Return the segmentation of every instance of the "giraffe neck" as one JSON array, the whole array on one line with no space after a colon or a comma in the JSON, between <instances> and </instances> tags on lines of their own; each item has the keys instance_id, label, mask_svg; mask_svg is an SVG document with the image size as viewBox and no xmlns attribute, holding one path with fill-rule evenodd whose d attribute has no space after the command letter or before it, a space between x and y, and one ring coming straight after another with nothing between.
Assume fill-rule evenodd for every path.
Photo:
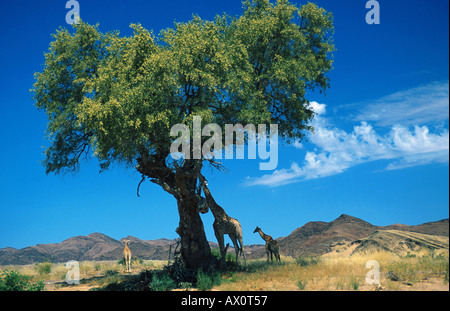
<instances>
[{"instance_id":1,"label":"giraffe neck","mask_svg":"<svg viewBox=\"0 0 450 311\"><path fill-rule=\"evenodd\" d=\"M226 214L222 207L219 206L215 201L207 186L204 183L203 187L203 191L204 191L207 202L211 210L211 211L216 219L218 218L222 218L226 216Z\"/></svg>"},{"instance_id":2,"label":"giraffe neck","mask_svg":"<svg viewBox=\"0 0 450 311\"><path fill-rule=\"evenodd\" d=\"M210 205L210 208L213 214L216 219L218 218L222 218L226 217L227 214L225 212L219 205L215 204L216 205Z\"/></svg>"},{"instance_id":3,"label":"giraffe neck","mask_svg":"<svg viewBox=\"0 0 450 311\"><path fill-rule=\"evenodd\" d=\"M262 239L266 241L267 242L273 239L272 238L272 237L263 233L263 232L260 228L259 231L258 231Z\"/></svg>"}]
</instances>

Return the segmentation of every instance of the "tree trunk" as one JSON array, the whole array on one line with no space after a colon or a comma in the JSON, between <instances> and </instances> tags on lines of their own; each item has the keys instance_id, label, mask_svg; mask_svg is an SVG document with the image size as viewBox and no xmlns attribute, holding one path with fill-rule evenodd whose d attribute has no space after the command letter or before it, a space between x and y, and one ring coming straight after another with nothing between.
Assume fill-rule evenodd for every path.
<instances>
[{"instance_id":1,"label":"tree trunk","mask_svg":"<svg viewBox=\"0 0 450 311\"><path fill-rule=\"evenodd\" d=\"M206 268L211 264L212 256L210 247L206 237L203 224L197 206L197 198L194 196L190 198L183 198L177 200L180 219L179 226L177 232L181 238L181 255L187 267L191 269Z\"/></svg>"},{"instance_id":2,"label":"tree trunk","mask_svg":"<svg viewBox=\"0 0 450 311\"><path fill-rule=\"evenodd\" d=\"M173 195L177 201L180 219L179 226L176 231L181 238L181 255L185 265L188 269L208 268L212 262L211 250L205 234L203 223L199 214L198 203L199 203L196 191L197 178L192 178L200 173L202 166L202 161L185 161L181 168L179 165L175 172L165 164L165 157L160 157L155 159L145 155L149 153L143 152L143 158L137 158L138 165L137 170L144 176L150 177L152 182L159 185L167 192Z\"/></svg>"}]
</instances>

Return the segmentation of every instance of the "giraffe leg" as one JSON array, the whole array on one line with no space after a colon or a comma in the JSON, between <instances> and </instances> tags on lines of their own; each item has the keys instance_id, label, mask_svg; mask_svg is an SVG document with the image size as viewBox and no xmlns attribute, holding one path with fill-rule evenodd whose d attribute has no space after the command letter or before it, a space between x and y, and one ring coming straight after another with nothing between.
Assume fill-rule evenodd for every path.
<instances>
[{"instance_id":1,"label":"giraffe leg","mask_svg":"<svg viewBox=\"0 0 450 311\"><path fill-rule=\"evenodd\" d=\"M225 266L226 256L224 242L224 235L217 233L215 233L216 237L216 238L218 241L221 257L221 265L222 267Z\"/></svg>"},{"instance_id":2,"label":"giraffe leg","mask_svg":"<svg viewBox=\"0 0 450 311\"><path fill-rule=\"evenodd\" d=\"M236 256L236 263L238 262L239 250L240 252L239 243L238 245L237 240L235 236L229 235L231 240L232 240L233 245L234 245Z\"/></svg>"},{"instance_id":3,"label":"giraffe leg","mask_svg":"<svg viewBox=\"0 0 450 311\"><path fill-rule=\"evenodd\" d=\"M276 246L274 254L275 256L276 261L280 262L280 259L279 248L280 247Z\"/></svg>"},{"instance_id":4,"label":"giraffe leg","mask_svg":"<svg viewBox=\"0 0 450 311\"><path fill-rule=\"evenodd\" d=\"M275 259L279 262L281 262L279 248L279 244L277 244L279 243L275 244L274 251Z\"/></svg>"},{"instance_id":5,"label":"giraffe leg","mask_svg":"<svg viewBox=\"0 0 450 311\"><path fill-rule=\"evenodd\" d=\"M240 245L240 251L244 259L244 264L246 267L246 259L244 251L244 246L242 237L240 237L239 236L238 241Z\"/></svg>"}]
</instances>

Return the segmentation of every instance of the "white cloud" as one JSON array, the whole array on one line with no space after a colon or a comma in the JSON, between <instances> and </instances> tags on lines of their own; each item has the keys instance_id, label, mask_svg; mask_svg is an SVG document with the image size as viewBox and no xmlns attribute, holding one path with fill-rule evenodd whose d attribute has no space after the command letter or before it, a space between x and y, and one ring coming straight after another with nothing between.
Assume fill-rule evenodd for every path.
<instances>
[{"instance_id":1,"label":"white cloud","mask_svg":"<svg viewBox=\"0 0 450 311\"><path fill-rule=\"evenodd\" d=\"M302 175L302 170L297 163L293 163L289 169L285 169L277 170L270 174L264 176L260 178L252 178L248 177L247 180L246 185L251 186L257 185L264 186L275 187L284 185L299 181Z\"/></svg>"},{"instance_id":2,"label":"white cloud","mask_svg":"<svg viewBox=\"0 0 450 311\"><path fill-rule=\"evenodd\" d=\"M394 126L386 136L380 136L367 122L363 122L354 128L351 134L336 128L316 128L316 134L309 135L310 140L317 147L315 151L307 151L303 161L300 165L294 162L289 169L276 170L271 174L265 175L259 178L248 178L247 185L259 185L275 187L295 182L325 177L339 174L352 167L361 164L381 160L393 160L387 165L386 170L391 170L434 163L449 163L449 131L445 130L433 135L426 126L417 126L411 130L402 126Z\"/></svg>"},{"instance_id":3,"label":"white cloud","mask_svg":"<svg viewBox=\"0 0 450 311\"><path fill-rule=\"evenodd\" d=\"M324 115L326 112L326 105L324 104L320 104L314 101L309 103L312 109L316 114L320 116L320 115Z\"/></svg>"},{"instance_id":4,"label":"white cloud","mask_svg":"<svg viewBox=\"0 0 450 311\"><path fill-rule=\"evenodd\" d=\"M449 163L449 133L447 129L438 134L431 134L428 127L424 126L423 127L415 126L414 132L409 131L407 128L399 126L394 126L391 132L391 136L389 138L396 152L401 155L395 162L389 164L387 168L388 170L399 169L414 166L435 163Z\"/></svg>"},{"instance_id":5,"label":"white cloud","mask_svg":"<svg viewBox=\"0 0 450 311\"><path fill-rule=\"evenodd\" d=\"M315 134L309 134L307 138L314 146L314 150L308 151L303 144L297 143L295 147L306 151L304 158L300 163L294 162L290 168L277 170L270 174L257 178L247 178L247 185L259 185L275 187L304 180L320 178L339 174L352 167L361 164L381 160L389 160L385 170L392 170L435 163L449 164L449 131L445 129L431 133L429 126L409 126L409 122L423 120L448 120L448 81L446 91L442 89L442 84L437 83L394 94L379 100L376 109L374 103L366 111L388 108L387 98L409 99L402 102L403 108L408 110L413 109L411 99L413 95L417 97L419 102L415 110L407 115L407 122L403 125L389 123L400 117L400 111L391 110L386 122L382 121L382 118L373 116L369 119L378 124L389 124L387 134L381 136L367 121L362 121L349 132L330 126L325 116L326 112L326 105L311 101L311 105L317 115L313 123L315 130ZM447 95L447 115L440 115L444 109L441 99ZM425 112L427 107L436 111L421 117L419 111ZM437 90L440 95L432 96L427 92L432 89ZM424 101L425 95L429 95L428 98L433 98L426 107ZM421 94L420 89L428 94Z\"/></svg>"},{"instance_id":6,"label":"white cloud","mask_svg":"<svg viewBox=\"0 0 450 311\"><path fill-rule=\"evenodd\" d=\"M354 118L357 121L370 121L379 126L390 126L398 124L407 125L415 125L448 120L449 112L449 81L443 82L435 82L424 85L392 94L367 103L360 103L353 105L349 105L348 108L354 109L358 107L362 107Z\"/></svg>"},{"instance_id":7,"label":"white cloud","mask_svg":"<svg viewBox=\"0 0 450 311\"><path fill-rule=\"evenodd\" d=\"M304 145L300 142L302 141L294 141L293 146L298 149L303 149L304 147Z\"/></svg>"}]
</instances>

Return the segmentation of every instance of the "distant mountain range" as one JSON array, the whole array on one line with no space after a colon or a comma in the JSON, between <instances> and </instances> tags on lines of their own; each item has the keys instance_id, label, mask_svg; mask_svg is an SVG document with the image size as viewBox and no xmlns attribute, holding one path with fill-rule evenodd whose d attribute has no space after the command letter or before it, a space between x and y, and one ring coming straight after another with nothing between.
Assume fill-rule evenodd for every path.
<instances>
[{"instance_id":1,"label":"distant mountain range","mask_svg":"<svg viewBox=\"0 0 450 311\"><path fill-rule=\"evenodd\" d=\"M413 226L397 224L383 227L373 225L360 219L346 215L342 215L335 220L328 223L319 221L308 223L292 232L289 236L278 238L282 255L296 257L303 255L320 255L336 252L354 252L378 249L401 253L423 249L449 249L449 219ZM117 260L121 259L125 239L130 240L130 248L135 257L146 260L168 260L170 249L178 241L169 239L143 240L131 236L118 240L100 233L94 233L87 236L79 236L70 238L60 243L52 244L41 244L20 249L16 249L11 247L0 249L0 265L22 265L48 261L55 262L66 262L70 260L85 261L96 261ZM247 258L257 258L265 256L264 245L249 245L245 247ZM218 244L210 242L211 248L216 248ZM235 252L230 247L229 252Z\"/></svg>"},{"instance_id":2,"label":"distant mountain range","mask_svg":"<svg viewBox=\"0 0 450 311\"><path fill-rule=\"evenodd\" d=\"M8 248L0 249L0 265L22 265L48 261L53 262L66 262L70 260L83 261L99 261L118 260L122 258L124 244L124 240L130 240L130 247L134 257L146 260L168 260L170 246L176 242L175 240L163 239L147 241L130 236L117 240L100 233L94 233L87 236L78 236L70 238L60 243L54 244L40 244L20 249Z\"/></svg>"}]
</instances>

